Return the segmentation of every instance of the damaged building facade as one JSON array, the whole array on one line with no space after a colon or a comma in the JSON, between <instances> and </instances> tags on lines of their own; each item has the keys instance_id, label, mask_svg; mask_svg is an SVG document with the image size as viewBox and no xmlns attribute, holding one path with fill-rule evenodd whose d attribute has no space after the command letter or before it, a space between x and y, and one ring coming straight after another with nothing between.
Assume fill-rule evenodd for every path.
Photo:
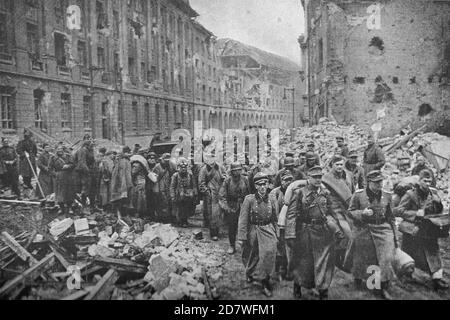
<instances>
[{"instance_id":1,"label":"damaged building facade","mask_svg":"<svg viewBox=\"0 0 450 320\"><path fill-rule=\"evenodd\" d=\"M299 38L302 54L302 66L306 73L307 91L310 124L316 124L321 117L334 117L339 123L356 123L370 128L375 122L381 126L383 135L397 133L411 122L431 111L448 110L450 93L450 1L406 0L368 1L340 1L336 0L322 1L301 0L305 13L306 34Z\"/></svg>"},{"instance_id":2,"label":"damaged building facade","mask_svg":"<svg viewBox=\"0 0 450 320\"><path fill-rule=\"evenodd\" d=\"M301 125L303 113L298 107L302 107L301 95L304 89L299 87L299 66L287 59L231 39L219 39L217 45L223 71L223 84L226 94L226 104L233 106L238 110L237 118L232 121L242 128L246 124L258 124L269 128L294 127Z\"/></svg>"},{"instance_id":3,"label":"damaged building facade","mask_svg":"<svg viewBox=\"0 0 450 320\"><path fill-rule=\"evenodd\" d=\"M60 140L75 141L87 133L98 139L110 139L127 144L146 143L155 132L162 132L168 138L173 129L180 128L192 129L194 120L203 121L204 127L210 126L221 129L236 128L266 120L275 123L288 115L257 115L251 107L246 112L240 111L241 106L232 99L232 90L239 90L226 81L221 66L222 59L218 54L215 35L196 21L197 13L190 5L188 0L52 0L48 1L28 0L0 0L0 96L1 106L0 119L2 134L21 134L24 128L34 128Z\"/></svg>"}]
</instances>

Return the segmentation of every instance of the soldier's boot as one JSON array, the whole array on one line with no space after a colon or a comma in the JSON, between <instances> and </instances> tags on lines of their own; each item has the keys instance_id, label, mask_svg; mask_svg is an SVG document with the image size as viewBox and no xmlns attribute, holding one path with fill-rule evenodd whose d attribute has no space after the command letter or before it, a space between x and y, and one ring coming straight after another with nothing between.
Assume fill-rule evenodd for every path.
<instances>
[{"instance_id":1,"label":"soldier's boot","mask_svg":"<svg viewBox=\"0 0 450 320\"><path fill-rule=\"evenodd\" d=\"M447 290L449 289L449 285L448 284L445 280L441 279L433 279L433 286L434 290Z\"/></svg>"},{"instance_id":2,"label":"soldier's boot","mask_svg":"<svg viewBox=\"0 0 450 320\"><path fill-rule=\"evenodd\" d=\"M262 280L262 292L266 297L271 298L273 296L272 287L270 284L270 278L265 278L267 279Z\"/></svg>"},{"instance_id":3,"label":"soldier's boot","mask_svg":"<svg viewBox=\"0 0 450 320\"><path fill-rule=\"evenodd\" d=\"M302 297L302 292L301 287L298 283L294 282L293 293L294 298L297 299L301 299Z\"/></svg>"},{"instance_id":4,"label":"soldier's boot","mask_svg":"<svg viewBox=\"0 0 450 320\"><path fill-rule=\"evenodd\" d=\"M393 300L392 297L388 291L389 286L389 282L387 281L381 283L381 289L377 290L375 290L375 294L380 298L384 300Z\"/></svg>"},{"instance_id":5,"label":"soldier's boot","mask_svg":"<svg viewBox=\"0 0 450 320\"><path fill-rule=\"evenodd\" d=\"M354 285L356 290L361 291L364 289L363 284L363 280L361 279L354 279Z\"/></svg>"},{"instance_id":6,"label":"soldier's boot","mask_svg":"<svg viewBox=\"0 0 450 320\"><path fill-rule=\"evenodd\" d=\"M328 294L328 290L326 289L324 290L319 290L319 300L328 300L329 296Z\"/></svg>"}]
</instances>

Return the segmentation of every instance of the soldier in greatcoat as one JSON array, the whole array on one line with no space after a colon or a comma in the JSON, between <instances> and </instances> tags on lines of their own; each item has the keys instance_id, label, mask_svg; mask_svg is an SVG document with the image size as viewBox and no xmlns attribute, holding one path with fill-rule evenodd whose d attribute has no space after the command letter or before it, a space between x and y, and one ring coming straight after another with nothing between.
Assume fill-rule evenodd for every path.
<instances>
[{"instance_id":1,"label":"soldier in greatcoat","mask_svg":"<svg viewBox=\"0 0 450 320\"><path fill-rule=\"evenodd\" d=\"M377 170L381 170L385 164L385 157L382 150L378 144L376 144L375 139L371 134L368 138L368 145L364 153L363 165L365 173L365 176L372 171Z\"/></svg>"},{"instance_id":2,"label":"soldier in greatcoat","mask_svg":"<svg viewBox=\"0 0 450 320\"><path fill-rule=\"evenodd\" d=\"M95 208L95 195L97 192L97 183L95 175L95 167L96 163L94 153L92 140L84 140L82 146L76 153L74 159L75 167L75 171L77 174L81 183L81 195L82 205L87 205L87 200L89 197L89 204L91 209Z\"/></svg>"},{"instance_id":3,"label":"soldier in greatcoat","mask_svg":"<svg viewBox=\"0 0 450 320\"><path fill-rule=\"evenodd\" d=\"M394 210L394 215L404 218L398 229L403 233L402 250L411 256L415 261L415 266L425 272L431 275L433 284L435 290L445 289L449 288L448 284L443 278L443 264L440 253L438 239L436 235L425 232L419 227L425 216L441 214L443 211L443 205L436 189L430 187L432 182L432 174L427 170L422 170L419 175L420 179L418 183L402 197L399 205Z\"/></svg>"},{"instance_id":4,"label":"soldier in greatcoat","mask_svg":"<svg viewBox=\"0 0 450 320\"><path fill-rule=\"evenodd\" d=\"M73 180L73 176L72 172L74 168L74 162L72 156L64 152L63 146L58 146L56 150L56 154L51 158L49 166L50 170L55 174L55 200L59 205L61 209L63 215L67 216L69 214L69 210L75 198L76 193L76 189L75 184Z\"/></svg>"},{"instance_id":5,"label":"soldier in greatcoat","mask_svg":"<svg viewBox=\"0 0 450 320\"><path fill-rule=\"evenodd\" d=\"M36 188L36 196L39 198L45 198L53 193L53 174L50 170L49 166L52 155L50 153L51 148L49 144L45 143L43 146L43 152L39 156L37 160L37 166L39 170L38 180L44 194L42 194L40 187Z\"/></svg>"},{"instance_id":6,"label":"soldier in greatcoat","mask_svg":"<svg viewBox=\"0 0 450 320\"><path fill-rule=\"evenodd\" d=\"M219 192L223 182L227 176L225 168L217 163L214 157L211 157L205 165L200 171L199 176L199 189L203 198L204 204L203 210L206 210L206 214L209 222L210 236L213 241L217 241L220 234L221 212L219 204L219 198L220 200Z\"/></svg>"},{"instance_id":7,"label":"soldier in greatcoat","mask_svg":"<svg viewBox=\"0 0 450 320\"><path fill-rule=\"evenodd\" d=\"M248 195L245 199L240 212L238 227L238 246L243 248L243 261L246 268L246 276L249 283L255 280L261 281L263 293L268 297L272 297L272 287L270 281L270 277L274 271L277 248L277 235L275 203L270 200L267 190L269 183L268 177L262 173L257 173L254 178L254 183L257 190L256 193Z\"/></svg>"},{"instance_id":8,"label":"soldier in greatcoat","mask_svg":"<svg viewBox=\"0 0 450 320\"><path fill-rule=\"evenodd\" d=\"M154 191L156 195L157 203L157 207L156 212L158 221L168 223L176 222L176 218L173 209L173 204L171 200L170 193L170 186L172 177L176 170L172 163L170 154L167 153L161 156L161 162L156 165L154 172L157 177L156 187Z\"/></svg>"},{"instance_id":9,"label":"soldier in greatcoat","mask_svg":"<svg viewBox=\"0 0 450 320\"><path fill-rule=\"evenodd\" d=\"M353 185L355 189L365 189L365 185L366 185L364 169L360 166L358 164L358 155L356 151L350 151L348 155L348 159L345 164L345 169L350 172L352 173Z\"/></svg>"},{"instance_id":10,"label":"soldier in greatcoat","mask_svg":"<svg viewBox=\"0 0 450 320\"><path fill-rule=\"evenodd\" d=\"M19 187L19 180L17 156L16 152L14 147L10 145L10 140L6 138L2 138L2 146L0 149L0 177L2 180L4 185L10 187L12 191L16 194L19 199L21 198L21 195Z\"/></svg>"},{"instance_id":11,"label":"soldier in greatcoat","mask_svg":"<svg viewBox=\"0 0 450 320\"><path fill-rule=\"evenodd\" d=\"M321 185L323 173L321 167L317 166L308 171L308 185L301 189L297 196L297 203L296 234L293 257L294 279L294 297L298 299L302 297L302 288L307 289L316 289L319 294L319 298L323 300L328 298L328 290L331 284L334 272L335 264L335 232L330 226L330 221L332 221L332 205L329 191Z\"/></svg>"},{"instance_id":12,"label":"soldier in greatcoat","mask_svg":"<svg viewBox=\"0 0 450 320\"><path fill-rule=\"evenodd\" d=\"M31 184L32 177L34 176L33 169L36 174L36 165L37 147L36 143L32 140L33 134L29 130L25 129L24 135L24 139L20 141L17 146L17 153L19 156L19 175L21 175L23 179L24 187L32 191L33 187ZM27 158L27 153L28 155L28 161Z\"/></svg>"},{"instance_id":13,"label":"soldier in greatcoat","mask_svg":"<svg viewBox=\"0 0 450 320\"><path fill-rule=\"evenodd\" d=\"M368 174L368 188L357 190L351 200L349 208L349 214L354 223L353 238L352 244L354 249L353 266L352 272L357 288L362 288L363 281L368 275L367 271L369 267L375 265L380 268L380 276L381 288L377 288L375 292L384 299L391 300L390 292L388 292L389 284L393 277L392 261L393 261L395 247L393 226L395 221L391 208L392 194L382 190L383 184L383 177L381 171L377 170Z\"/></svg>"},{"instance_id":14,"label":"soldier in greatcoat","mask_svg":"<svg viewBox=\"0 0 450 320\"><path fill-rule=\"evenodd\" d=\"M242 165L239 163L232 163L230 169L231 176L226 178L220 189L219 196L220 197L219 204L224 213L225 221L228 227L228 232L230 247L227 254L235 254L235 247L238 225L239 216L242 204L246 196L250 194L250 189L248 181L246 177L242 176Z\"/></svg>"}]
</instances>

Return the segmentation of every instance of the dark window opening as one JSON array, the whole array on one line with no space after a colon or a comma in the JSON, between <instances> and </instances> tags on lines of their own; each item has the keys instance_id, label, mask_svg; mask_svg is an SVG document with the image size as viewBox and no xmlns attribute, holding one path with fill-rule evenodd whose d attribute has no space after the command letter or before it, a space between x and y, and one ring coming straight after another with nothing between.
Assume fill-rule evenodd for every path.
<instances>
[{"instance_id":1,"label":"dark window opening","mask_svg":"<svg viewBox=\"0 0 450 320\"><path fill-rule=\"evenodd\" d=\"M425 104L420 105L419 108L418 116L421 117L427 116L429 114L434 111L430 104L425 103Z\"/></svg>"},{"instance_id":2,"label":"dark window opening","mask_svg":"<svg viewBox=\"0 0 450 320\"><path fill-rule=\"evenodd\" d=\"M429 84L433 83L433 77L431 76L429 77L428 78L428 83L431 83Z\"/></svg>"},{"instance_id":3,"label":"dark window opening","mask_svg":"<svg viewBox=\"0 0 450 320\"><path fill-rule=\"evenodd\" d=\"M398 84L399 82L399 78L397 77L393 77L393 82L394 84Z\"/></svg>"},{"instance_id":4,"label":"dark window opening","mask_svg":"<svg viewBox=\"0 0 450 320\"><path fill-rule=\"evenodd\" d=\"M47 128L46 124L43 119L43 114L45 113L43 109L43 100L45 93L43 90L37 89L33 91L33 92L35 116L35 128L37 128L41 130L46 130Z\"/></svg>"},{"instance_id":5,"label":"dark window opening","mask_svg":"<svg viewBox=\"0 0 450 320\"><path fill-rule=\"evenodd\" d=\"M61 94L61 127L64 128L71 128L72 111L71 104L71 95L66 93L62 93L64 94Z\"/></svg>"},{"instance_id":6,"label":"dark window opening","mask_svg":"<svg viewBox=\"0 0 450 320\"><path fill-rule=\"evenodd\" d=\"M412 77L410 80L410 84L415 84L416 82L416 77Z\"/></svg>"},{"instance_id":7,"label":"dark window opening","mask_svg":"<svg viewBox=\"0 0 450 320\"><path fill-rule=\"evenodd\" d=\"M84 96L83 99L83 126L85 129L89 129L91 127L90 124L90 112L91 108L90 105L91 97L89 96Z\"/></svg>"},{"instance_id":8,"label":"dark window opening","mask_svg":"<svg viewBox=\"0 0 450 320\"><path fill-rule=\"evenodd\" d=\"M365 78L363 77L355 77L353 81L353 83L358 84L365 84Z\"/></svg>"},{"instance_id":9,"label":"dark window opening","mask_svg":"<svg viewBox=\"0 0 450 320\"><path fill-rule=\"evenodd\" d=\"M55 43L55 55L58 66L66 66L67 62L66 59L65 40L66 42L65 36L59 33L55 33L54 35Z\"/></svg>"},{"instance_id":10,"label":"dark window opening","mask_svg":"<svg viewBox=\"0 0 450 320\"><path fill-rule=\"evenodd\" d=\"M132 129L135 131L139 130L138 129L138 106L137 102L132 102L132 110L133 116Z\"/></svg>"}]
</instances>

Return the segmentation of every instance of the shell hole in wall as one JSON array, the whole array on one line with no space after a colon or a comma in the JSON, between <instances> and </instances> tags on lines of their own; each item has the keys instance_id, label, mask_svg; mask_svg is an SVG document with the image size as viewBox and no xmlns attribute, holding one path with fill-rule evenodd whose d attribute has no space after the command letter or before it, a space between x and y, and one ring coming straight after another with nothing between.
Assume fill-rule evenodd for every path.
<instances>
[{"instance_id":1,"label":"shell hole in wall","mask_svg":"<svg viewBox=\"0 0 450 320\"><path fill-rule=\"evenodd\" d=\"M430 104L425 103L419 106L418 116L420 117L423 117L428 115L435 110L430 106Z\"/></svg>"}]
</instances>

